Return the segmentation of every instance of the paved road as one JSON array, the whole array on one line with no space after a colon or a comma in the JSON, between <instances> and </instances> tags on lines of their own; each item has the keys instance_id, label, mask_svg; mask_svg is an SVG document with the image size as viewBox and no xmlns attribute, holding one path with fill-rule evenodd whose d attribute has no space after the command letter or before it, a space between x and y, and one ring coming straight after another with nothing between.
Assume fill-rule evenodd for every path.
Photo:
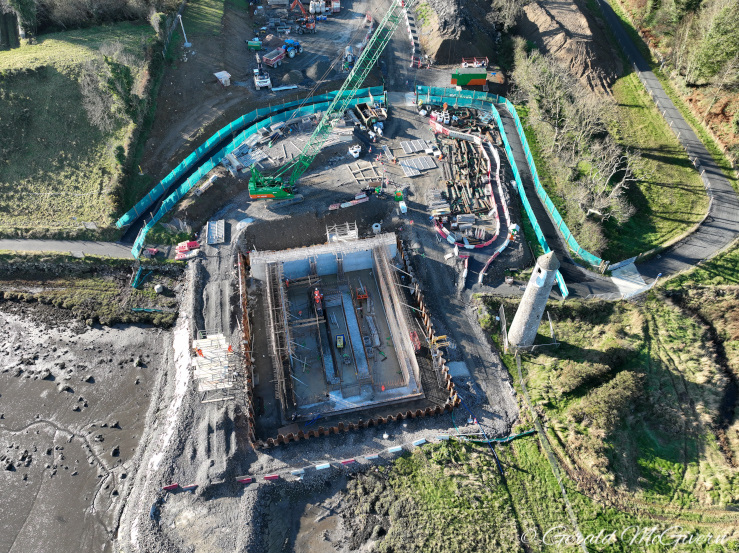
<instances>
[{"instance_id":1,"label":"paved road","mask_svg":"<svg viewBox=\"0 0 739 553\"><path fill-rule=\"evenodd\" d=\"M108 256L118 258L132 258L131 249L131 244L127 245L115 242L63 240L21 239L0 239L0 250L24 251L37 252L81 252L86 255Z\"/></svg>"},{"instance_id":2,"label":"paved road","mask_svg":"<svg viewBox=\"0 0 739 553\"><path fill-rule=\"evenodd\" d=\"M637 266L640 272L645 277L655 278L660 272L664 275L671 274L684 270L713 255L733 241L739 232L739 198L728 180L721 171L706 148L690 127L668 96L647 62L641 54L611 7L605 0L597 0L607 22L640 79L682 144L701 175L711 201L707 217L695 232L672 247L664 254Z\"/></svg>"},{"instance_id":3,"label":"paved road","mask_svg":"<svg viewBox=\"0 0 739 553\"><path fill-rule=\"evenodd\" d=\"M503 106L497 106L498 110L522 180L527 197L549 246L556 254L561 264L560 271L570 292L570 296L583 298L591 294L603 294L618 293L618 289L610 279L579 268L571 259L567 245L551 219L548 211L539 198L535 189L532 175L512 116ZM559 288L555 286L554 291L559 292ZM535 241L535 236L530 238Z\"/></svg>"}]
</instances>

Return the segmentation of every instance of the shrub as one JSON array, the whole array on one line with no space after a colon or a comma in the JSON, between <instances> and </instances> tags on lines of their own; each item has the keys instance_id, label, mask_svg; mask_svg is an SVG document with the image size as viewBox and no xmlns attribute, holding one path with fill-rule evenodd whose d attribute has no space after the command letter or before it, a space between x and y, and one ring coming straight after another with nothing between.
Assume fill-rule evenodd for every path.
<instances>
[{"instance_id":1,"label":"shrub","mask_svg":"<svg viewBox=\"0 0 739 553\"><path fill-rule=\"evenodd\" d=\"M564 364L563 368L557 378L556 383L557 388L563 393L569 393L573 392L585 384L588 384L602 381L605 377L611 373L611 367L605 364L599 363L579 363L568 359Z\"/></svg>"},{"instance_id":2,"label":"shrub","mask_svg":"<svg viewBox=\"0 0 739 553\"><path fill-rule=\"evenodd\" d=\"M643 375L628 371L621 371L613 379L590 392L579 405L573 407L570 412L571 416L578 422L589 423L607 432L614 430L625 413L633 408L641 396L644 379Z\"/></svg>"}]
</instances>

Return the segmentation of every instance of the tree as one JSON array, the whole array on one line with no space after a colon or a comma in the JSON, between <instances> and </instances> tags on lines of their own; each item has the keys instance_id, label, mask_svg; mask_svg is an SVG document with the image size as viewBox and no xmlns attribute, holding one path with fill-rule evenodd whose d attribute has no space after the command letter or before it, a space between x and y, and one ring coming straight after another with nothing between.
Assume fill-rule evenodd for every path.
<instances>
[{"instance_id":1,"label":"tree","mask_svg":"<svg viewBox=\"0 0 739 553\"><path fill-rule=\"evenodd\" d=\"M705 112L703 122L705 124L709 116L711 110L721 94L726 90L731 88L735 88L739 86L739 50L733 58L728 61L714 79L712 84L714 85L713 92L713 96L711 102Z\"/></svg>"},{"instance_id":2,"label":"tree","mask_svg":"<svg viewBox=\"0 0 739 553\"><path fill-rule=\"evenodd\" d=\"M715 2L703 9L700 16L703 33L701 38L697 41L694 53L695 68L693 74L686 76L695 81L702 79L707 81L718 74L727 63L739 53L739 3L735 0L715 0Z\"/></svg>"},{"instance_id":3,"label":"tree","mask_svg":"<svg viewBox=\"0 0 739 553\"><path fill-rule=\"evenodd\" d=\"M590 149L590 155L588 160L589 168L587 172L580 182L580 209L588 216L595 216L604 221L613 217L621 223L626 221L634 214L635 210L625 197L625 193L631 183L638 180L634 173L635 164L641 155L637 152L629 151L618 145L612 137L608 136L604 139L593 143Z\"/></svg>"},{"instance_id":4,"label":"tree","mask_svg":"<svg viewBox=\"0 0 739 553\"><path fill-rule=\"evenodd\" d=\"M503 27L504 32L506 32L514 25L524 6L532 0L493 0L492 7L499 13L499 20Z\"/></svg>"}]
</instances>

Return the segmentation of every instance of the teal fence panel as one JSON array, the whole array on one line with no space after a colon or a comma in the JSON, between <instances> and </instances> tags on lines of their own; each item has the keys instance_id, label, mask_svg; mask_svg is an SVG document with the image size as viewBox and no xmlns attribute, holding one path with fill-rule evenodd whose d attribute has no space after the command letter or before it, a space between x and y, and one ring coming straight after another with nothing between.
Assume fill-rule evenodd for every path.
<instances>
[{"instance_id":1,"label":"teal fence panel","mask_svg":"<svg viewBox=\"0 0 739 553\"><path fill-rule=\"evenodd\" d=\"M518 115L513 104L507 100L505 102L506 107L514 118L515 125L522 143L526 157L528 163L534 180L535 188L539 197L546 206L553 219L554 223L560 230L568 245L575 253L592 266L599 267L603 260L597 256L582 248L572 234L558 210L554 205L540 181L528 142Z\"/></svg>"},{"instance_id":2,"label":"teal fence panel","mask_svg":"<svg viewBox=\"0 0 739 553\"><path fill-rule=\"evenodd\" d=\"M505 151L512 169L518 192L526 213L533 228L538 241L545 253L549 253L551 250L531 206L524 189L507 136L505 132L501 118L496 108L491 105L491 112L498 126L504 146ZM563 298L569 297L569 291L559 270L558 270L555 277L559 288Z\"/></svg>"},{"instance_id":3,"label":"teal fence panel","mask_svg":"<svg viewBox=\"0 0 739 553\"><path fill-rule=\"evenodd\" d=\"M145 240L148 233L168 211L188 193L198 181L223 160L226 155L234 150L248 138L262 128L267 127L277 122L283 122L298 116L311 115L319 111L325 110L330 105L331 101L302 105L294 110L274 114L252 125L245 129L224 147L214 154L171 194L163 201L159 209L145 225L139 233L132 248L133 257L138 258L144 247ZM368 102L373 97L378 97L378 93L372 93L372 89L362 89L368 96L354 98L349 104L352 107L359 103ZM383 92L382 87L372 87L378 89ZM328 94L320 97L325 98Z\"/></svg>"},{"instance_id":4,"label":"teal fence panel","mask_svg":"<svg viewBox=\"0 0 739 553\"><path fill-rule=\"evenodd\" d=\"M274 106L259 108L240 117L219 130L189 155L166 176L130 210L116 222L116 227L120 229L130 224L135 220L160 198L172 184L204 157L214 146L222 141L225 136L241 130L259 119L274 113L278 113L300 107L308 102L312 104L319 102L332 101L339 91L331 91L325 94L306 99L302 99ZM368 97L377 98L385 95L383 86L377 86L358 90L358 95L366 101Z\"/></svg>"}]
</instances>

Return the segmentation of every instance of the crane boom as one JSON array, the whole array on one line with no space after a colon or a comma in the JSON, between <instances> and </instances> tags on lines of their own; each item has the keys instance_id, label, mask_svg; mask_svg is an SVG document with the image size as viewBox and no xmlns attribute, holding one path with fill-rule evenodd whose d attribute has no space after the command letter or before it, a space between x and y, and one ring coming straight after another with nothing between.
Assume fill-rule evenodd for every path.
<instances>
[{"instance_id":1,"label":"crane boom","mask_svg":"<svg viewBox=\"0 0 739 553\"><path fill-rule=\"evenodd\" d=\"M282 168L275 176L265 176L253 167L249 185L250 197L258 198L291 197L294 186L311 164L330 135L337 120L341 117L355 97L357 92L389 42L403 17L404 6L410 7L415 0L406 3L402 0L394 0L356 62L352 70L325 112L317 126L296 160ZM286 183L281 176L289 172L290 175Z\"/></svg>"}]
</instances>

